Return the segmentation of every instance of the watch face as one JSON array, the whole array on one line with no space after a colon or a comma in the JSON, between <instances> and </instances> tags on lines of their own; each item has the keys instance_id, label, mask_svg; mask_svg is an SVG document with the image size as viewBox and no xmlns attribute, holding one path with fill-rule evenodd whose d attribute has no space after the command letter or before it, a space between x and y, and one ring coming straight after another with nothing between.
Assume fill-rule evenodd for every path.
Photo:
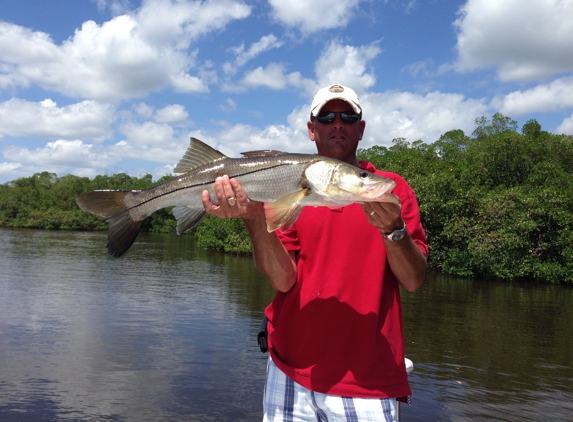
<instances>
[{"instance_id":1,"label":"watch face","mask_svg":"<svg viewBox=\"0 0 573 422\"><path fill-rule=\"evenodd\" d=\"M396 230L389 235L390 240L395 242L401 240L404 236L406 231L405 228L401 230Z\"/></svg>"},{"instance_id":2,"label":"watch face","mask_svg":"<svg viewBox=\"0 0 573 422\"><path fill-rule=\"evenodd\" d=\"M403 238L407 231L406 229L406 225L404 223L404 227L401 229L395 230L391 233L389 234L385 234L383 235L391 241L394 242L400 241Z\"/></svg>"}]
</instances>

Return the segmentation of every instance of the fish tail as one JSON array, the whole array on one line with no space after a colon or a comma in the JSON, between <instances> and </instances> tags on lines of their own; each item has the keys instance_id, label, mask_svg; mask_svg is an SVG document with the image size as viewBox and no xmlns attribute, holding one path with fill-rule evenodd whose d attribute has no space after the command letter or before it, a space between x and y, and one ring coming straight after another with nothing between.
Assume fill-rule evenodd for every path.
<instances>
[{"instance_id":1,"label":"fish tail","mask_svg":"<svg viewBox=\"0 0 573 422\"><path fill-rule=\"evenodd\" d=\"M110 255L117 258L123 255L131 246L134 242L140 230L145 218L136 221L132 219L128 209L125 204L125 198L134 192L130 191L94 191L78 196L75 201L81 209L91 213L105 218L109 224L109 228L107 242L107 250Z\"/></svg>"}]
</instances>

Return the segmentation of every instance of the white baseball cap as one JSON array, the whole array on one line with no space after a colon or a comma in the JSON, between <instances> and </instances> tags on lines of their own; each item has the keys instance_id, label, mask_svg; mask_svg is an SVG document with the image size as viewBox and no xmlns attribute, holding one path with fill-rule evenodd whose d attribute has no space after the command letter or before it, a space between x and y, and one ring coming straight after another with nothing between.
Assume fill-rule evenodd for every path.
<instances>
[{"instance_id":1,"label":"white baseball cap","mask_svg":"<svg viewBox=\"0 0 573 422\"><path fill-rule=\"evenodd\" d=\"M323 106L330 101L336 99L342 100L348 103L357 114L361 114L362 110L359 101L358 97L354 90L339 84L332 84L319 90L315 95L311 105L311 115L315 117L319 114Z\"/></svg>"}]
</instances>

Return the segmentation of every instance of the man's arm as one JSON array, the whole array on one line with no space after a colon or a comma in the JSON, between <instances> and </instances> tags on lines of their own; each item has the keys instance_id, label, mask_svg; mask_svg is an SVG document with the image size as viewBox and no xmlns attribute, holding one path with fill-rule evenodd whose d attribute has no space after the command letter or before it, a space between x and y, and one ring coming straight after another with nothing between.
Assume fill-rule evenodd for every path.
<instances>
[{"instance_id":1,"label":"man's arm","mask_svg":"<svg viewBox=\"0 0 573 422\"><path fill-rule=\"evenodd\" d=\"M402 286L407 290L412 292L418 289L424 282L427 263L426 257L407 232L400 241L393 242L386 238L382 233L387 234L404 227L404 221L401 214L401 206L393 203L385 202L378 203L364 203L363 208L370 223L380 230L387 252L388 260L390 267Z\"/></svg>"},{"instance_id":2,"label":"man's arm","mask_svg":"<svg viewBox=\"0 0 573 422\"><path fill-rule=\"evenodd\" d=\"M222 218L240 218L244 221L250 236L253 247L254 262L261 273L266 276L272 286L277 290L284 292L288 291L296 283L296 260L294 254L288 252L275 232L268 233L263 203L250 201L240 185L236 179L231 179L227 176L217 178L214 187L219 205L212 204L208 191L203 191L202 196L203 205L207 213ZM235 198L235 205L229 205L228 198Z\"/></svg>"},{"instance_id":3,"label":"man's arm","mask_svg":"<svg viewBox=\"0 0 573 422\"><path fill-rule=\"evenodd\" d=\"M387 252L388 261L393 272L396 276L403 287L408 291L412 292L418 289L424 282L427 263L426 258L418 246L407 233L400 241L392 242L383 236Z\"/></svg>"},{"instance_id":4,"label":"man's arm","mask_svg":"<svg viewBox=\"0 0 573 422\"><path fill-rule=\"evenodd\" d=\"M278 291L287 292L296 283L296 259L293 252L289 253L284 246L275 232L269 233L267 229L264 210L261 203L260 206L261 213L257 216L252 218L243 219L249 233L253 247L253 253L254 261L257 267L267 278L272 286Z\"/></svg>"}]
</instances>

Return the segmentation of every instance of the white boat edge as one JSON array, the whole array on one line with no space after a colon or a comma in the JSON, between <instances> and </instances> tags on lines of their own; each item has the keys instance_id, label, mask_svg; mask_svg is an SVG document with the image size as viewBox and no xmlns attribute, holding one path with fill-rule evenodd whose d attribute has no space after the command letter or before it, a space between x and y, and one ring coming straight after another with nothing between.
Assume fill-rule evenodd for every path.
<instances>
[{"instance_id":1,"label":"white boat edge","mask_svg":"<svg viewBox=\"0 0 573 422\"><path fill-rule=\"evenodd\" d=\"M405 362L406 368L407 373L409 374L414 370L414 366L413 362L409 359L408 358L404 358Z\"/></svg>"}]
</instances>

